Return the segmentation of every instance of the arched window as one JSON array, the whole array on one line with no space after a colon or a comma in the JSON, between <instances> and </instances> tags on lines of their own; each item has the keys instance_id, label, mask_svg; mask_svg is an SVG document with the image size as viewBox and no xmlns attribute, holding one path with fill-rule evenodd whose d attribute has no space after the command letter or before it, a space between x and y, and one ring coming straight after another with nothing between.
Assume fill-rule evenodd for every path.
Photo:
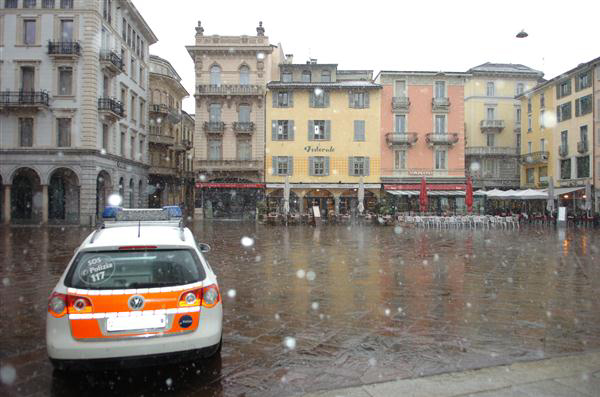
<instances>
[{"instance_id":1,"label":"arched window","mask_svg":"<svg viewBox=\"0 0 600 397\"><path fill-rule=\"evenodd\" d=\"M311 81L311 72L307 70L306 70L302 72L302 82L306 83L310 83Z\"/></svg>"},{"instance_id":2,"label":"arched window","mask_svg":"<svg viewBox=\"0 0 600 397\"><path fill-rule=\"evenodd\" d=\"M221 84L221 68L217 65L213 65L210 69L210 84L213 85L217 85L217 86Z\"/></svg>"},{"instance_id":3,"label":"arched window","mask_svg":"<svg viewBox=\"0 0 600 397\"><path fill-rule=\"evenodd\" d=\"M248 66L244 65L240 67L240 85L249 85L250 83L250 71Z\"/></svg>"}]
</instances>

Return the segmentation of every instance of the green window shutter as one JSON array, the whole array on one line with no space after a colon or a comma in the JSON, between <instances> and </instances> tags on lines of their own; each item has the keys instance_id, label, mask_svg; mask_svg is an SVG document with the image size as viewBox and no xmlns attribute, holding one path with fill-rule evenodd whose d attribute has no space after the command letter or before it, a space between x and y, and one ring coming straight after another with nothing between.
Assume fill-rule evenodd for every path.
<instances>
[{"instance_id":1,"label":"green window shutter","mask_svg":"<svg viewBox=\"0 0 600 397\"><path fill-rule=\"evenodd\" d=\"M295 133L294 125L294 121L292 120L288 120L288 140L294 141L294 131Z\"/></svg>"},{"instance_id":2,"label":"green window shutter","mask_svg":"<svg viewBox=\"0 0 600 397\"><path fill-rule=\"evenodd\" d=\"M370 106L370 96L368 91L365 91L364 98L364 106L365 108L369 108Z\"/></svg>"},{"instance_id":3,"label":"green window shutter","mask_svg":"<svg viewBox=\"0 0 600 397\"><path fill-rule=\"evenodd\" d=\"M314 170L314 157L310 156L312 157L309 157L309 174L310 176L314 176L315 175Z\"/></svg>"},{"instance_id":4,"label":"green window shutter","mask_svg":"<svg viewBox=\"0 0 600 397\"><path fill-rule=\"evenodd\" d=\"M325 140L331 140L331 122L330 120L326 120L325 123Z\"/></svg>"},{"instance_id":5,"label":"green window shutter","mask_svg":"<svg viewBox=\"0 0 600 397\"><path fill-rule=\"evenodd\" d=\"M293 175L293 158L294 157L290 156L288 158L287 156L288 168L288 175Z\"/></svg>"},{"instance_id":6,"label":"green window shutter","mask_svg":"<svg viewBox=\"0 0 600 397\"><path fill-rule=\"evenodd\" d=\"M272 169L273 167L272 173L273 175L277 175L278 165L277 163L278 159L276 156L273 156L272 159Z\"/></svg>"},{"instance_id":7,"label":"green window shutter","mask_svg":"<svg viewBox=\"0 0 600 397\"><path fill-rule=\"evenodd\" d=\"M325 176L329 176L330 170L330 164L329 157L325 157L324 160L324 174Z\"/></svg>"},{"instance_id":8,"label":"green window shutter","mask_svg":"<svg viewBox=\"0 0 600 397\"><path fill-rule=\"evenodd\" d=\"M272 106L273 108L277 108L278 106L278 92L276 91L272 91Z\"/></svg>"},{"instance_id":9,"label":"green window shutter","mask_svg":"<svg viewBox=\"0 0 600 397\"><path fill-rule=\"evenodd\" d=\"M370 157L364 157L364 175L366 176L370 176Z\"/></svg>"},{"instance_id":10,"label":"green window shutter","mask_svg":"<svg viewBox=\"0 0 600 397\"><path fill-rule=\"evenodd\" d=\"M314 135L314 122L313 120L309 120L308 123L308 139L309 141L313 141Z\"/></svg>"},{"instance_id":11,"label":"green window shutter","mask_svg":"<svg viewBox=\"0 0 600 397\"><path fill-rule=\"evenodd\" d=\"M278 125L278 121L276 120L272 120L272 141L276 141L277 139Z\"/></svg>"},{"instance_id":12,"label":"green window shutter","mask_svg":"<svg viewBox=\"0 0 600 397\"><path fill-rule=\"evenodd\" d=\"M354 157L350 156L349 158L348 156L348 175L351 176L353 175L354 163Z\"/></svg>"},{"instance_id":13,"label":"green window shutter","mask_svg":"<svg viewBox=\"0 0 600 397\"><path fill-rule=\"evenodd\" d=\"M324 105L325 107L329 107L330 105L330 95L328 91L324 91L323 96L324 94Z\"/></svg>"},{"instance_id":14,"label":"green window shutter","mask_svg":"<svg viewBox=\"0 0 600 397\"><path fill-rule=\"evenodd\" d=\"M289 107L293 107L293 91L288 91L288 101Z\"/></svg>"}]
</instances>

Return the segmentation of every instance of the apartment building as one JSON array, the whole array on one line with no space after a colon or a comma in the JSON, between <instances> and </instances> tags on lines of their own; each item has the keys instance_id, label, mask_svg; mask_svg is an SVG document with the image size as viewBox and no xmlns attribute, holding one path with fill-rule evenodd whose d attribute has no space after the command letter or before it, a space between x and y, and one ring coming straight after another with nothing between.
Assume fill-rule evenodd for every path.
<instances>
[{"instance_id":1,"label":"apartment building","mask_svg":"<svg viewBox=\"0 0 600 397\"><path fill-rule=\"evenodd\" d=\"M256 35L225 36L204 34L204 29L198 21L194 45L186 47L195 64L196 90L194 169L196 176L196 206L199 213L206 217L223 217L232 218L253 217L257 200L262 198L264 186L264 162L265 100L266 84L278 73L276 66L282 56L281 48L270 44L261 22L256 29Z\"/></svg>"},{"instance_id":2,"label":"apartment building","mask_svg":"<svg viewBox=\"0 0 600 397\"><path fill-rule=\"evenodd\" d=\"M398 71L381 71L375 80L383 86L381 101L381 180L385 191L394 196L395 207L402 211L415 211L419 209L418 199L421 180L425 178L427 184L429 200L429 211L441 212L465 210L465 110L464 106L465 82L471 76L467 73L454 72Z\"/></svg>"},{"instance_id":3,"label":"apartment building","mask_svg":"<svg viewBox=\"0 0 600 397\"><path fill-rule=\"evenodd\" d=\"M69 223L92 224L107 202L107 198L112 192L120 195L124 206L145 206L147 200L146 191L148 164L147 157L148 47L158 40L130 0L77 1L61 0L7 0L0 3L0 130L0 183L2 187L2 220L6 223Z\"/></svg>"},{"instance_id":4,"label":"apartment building","mask_svg":"<svg viewBox=\"0 0 600 397\"><path fill-rule=\"evenodd\" d=\"M323 215L355 212L358 205L358 192L362 180L365 193L364 205L367 209L375 204L380 191L379 171L380 167L380 106L381 86L374 83L372 71L358 70L338 70L337 64L319 64L314 58L304 64L294 64L291 54L279 65L280 77L267 85L267 117L265 175L269 210L282 210L283 189L286 179L290 184L290 207L293 212L304 212L313 206L319 206Z\"/></svg>"},{"instance_id":5,"label":"apartment building","mask_svg":"<svg viewBox=\"0 0 600 397\"><path fill-rule=\"evenodd\" d=\"M149 156L150 160L148 200L150 208L160 208L166 205L178 205L185 201L185 165L193 148L191 139L185 137L189 136L190 116L185 117L182 108L182 102L189 94L181 83L181 78L169 61L152 54L149 61L150 70L149 86L150 92L149 123Z\"/></svg>"},{"instance_id":6,"label":"apartment building","mask_svg":"<svg viewBox=\"0 0 600 397\"><path fill-rule=\"evenodd\" d=\"M535 87L543 77L543 73L520 64L488 63L471 68L466 72L470 75L465 86L465 159L467 175L472 178L474 188L479 189L518 189L520 185L518 160L520 153L521 125L522 112L521 101L514 97Z\"/></svg>"}]
</instances>

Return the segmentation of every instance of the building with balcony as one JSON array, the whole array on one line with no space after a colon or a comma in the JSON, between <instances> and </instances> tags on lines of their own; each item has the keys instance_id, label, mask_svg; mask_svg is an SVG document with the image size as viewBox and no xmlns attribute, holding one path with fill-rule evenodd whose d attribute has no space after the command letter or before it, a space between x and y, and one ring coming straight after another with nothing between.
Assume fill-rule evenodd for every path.
<instances>
[{"instance_id":1,"label":"building with balcony","mask_svg":"<svg viewBox=\"0 0 600 397\"><path fill-rule=\"evenodd\" d=\"M475 189L516 189L520 186L519 175L519 143L522 132L521 123L523 112L520 100L515 99L516 96L536 86L544 73L519 64L488 63L467 70L470 75L465 86L465 154L466 172L472 179Z\"/></svg>"},{"instance_id":2,"label":"building with balcony","mask_svg":"<svg viewBox=\"0 0 600 397\"><path fill-rule=\"evenodd\" d=\"M379 171L380 167L380 104L381 86L373 82L372 71L338 70L337 64L320 64L314 58L306 63L295 64L291 55L279 66L280 77L268 84L265 176L270 210L281 210L283 189L286 178L291 185L290 204L292 211L304 212L313 206L319 206L324 217L332 213L350 213L356 211L358 203L357 196L361 179L365 188L365 199L363 203L367 209L376 202L380 189Z\"/></svg>"},{"instance_id":3,"label":"building with balcony","mask_svg":"<svg viewBox=\"0 0 600 397\"><path fill-rule=\"evenodd\" d=\"M199 22L196 28L195 43L186 47L195 64L196 86L195 97L196 101L194 146L194 169L196 176L196 211L207 217L254 218L257 200L262 199L264 184L264 162L265 100L266 84L278 75L277 65L283 57L281 48L270 43L260 22L255 35L224 36L204 34L204 29Z\"/></svg>"},{"instance_id":4,"label":"building with balcony","mask_svg":"<svg viewBox=\"0 0 600 397\"><path fill-rule=\"evenodd\" d=\"M445 211L463 210L465 190L464 149L464 84L470 74L454 72L381 71L376 81L383 86L381 100L381 145L381 181L389 198L400 211L419 210L418 197L421 181L424 177L428 186L430 210L438 212Z\"/></svg>"},{"instance_id":5,"label":"building with balcony","mask_svg":"<svg viewBox=\"0 0 600 397\"><path fill-rule=\"evenodd\" d=\"M149 68L149 89L150 93L149 110L149 154L150 162L148 200L150 208L160 208L166 205L178 205L191 200L186 197L186 179L185 168L191 148L186 147L184 140L189 138L190 116L182 111L182 100L190 95L181 83L181 78L170 62L156 55L150 55ZM188 189L187 194L191 194Z\"/></svg>"},{"instance_id":6,"label":"building with balcony","mask_svg":"<svg viewBox=\"0 0 600 397\"><path fill-rule=\"evenodd\" d=\"M97 216L103 209L110 194L115 193L121 195L123 207L145 206L148 169L147 149L148 145L147 118L147 75L148 47L158 40L130 0L58 1L1 1L0 6L0 177L0 203L2 221L6 223L51 223L94 224Z\"/></svg>"}]
</instances>

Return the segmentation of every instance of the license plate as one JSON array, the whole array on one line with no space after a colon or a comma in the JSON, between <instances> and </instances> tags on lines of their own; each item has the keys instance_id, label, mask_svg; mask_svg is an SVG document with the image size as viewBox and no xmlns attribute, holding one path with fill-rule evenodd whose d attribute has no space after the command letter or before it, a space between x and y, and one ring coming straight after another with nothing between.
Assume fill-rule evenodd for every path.
<instances>
[{"instance_id":1,"label":"license plate","mask_svg":"<svg viewBox=\"0 0 600 397\"><path fill-rule=\"evenodd\" d=\"M156 329L165 328L166 324L166 315L155 315L153 316L129 317L118 317L108 318L106 323L107 331L111 332L114 331L126 331L135 330Z\"/></svg>"}]
</instances>

